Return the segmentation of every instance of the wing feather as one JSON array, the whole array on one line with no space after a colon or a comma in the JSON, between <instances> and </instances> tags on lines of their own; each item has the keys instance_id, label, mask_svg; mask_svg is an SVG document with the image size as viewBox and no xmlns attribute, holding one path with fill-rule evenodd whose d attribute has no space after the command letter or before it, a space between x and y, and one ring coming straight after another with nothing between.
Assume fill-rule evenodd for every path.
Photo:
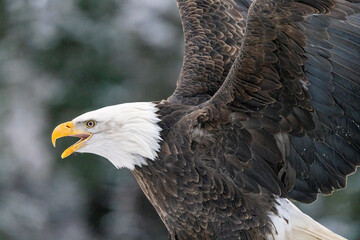
<instances>
[{"instance_id":1,"label":"wing feather","mask_svg":"<svg viewBox=\"0 0 360 240\"><path fill-rule=\"evenodd\" d=\"M254 140L250 148L254 156L253 161L270 166L284 186L279 189L286 189L289 197L304 202L311 202L315 200L318 193L329 194L335 190L345 187L347 176L355 171L360 164L360 107L357 103L360 95L360 6L357 0L254 0L247 15L247 25L240 52L221 87L204 106L210 111L215 111L213 105L220 113L224 109L245 113L248 117L247 122L259 122L256 129L250 129L251 125L241 124L251 133ZM261 180L260 185L269 189Z\"/></svg>"},{"instance_id":2,"label":"wing feather","mask_svg":"<svg viewBox=\"0 0 360 240\"><path fill-rule=\"evenodd\" d=\"M177 87L173 95L169 97L169 101L174 102L179 102L186 104L196 105L210 99L222 84L228 73L239 51L245 28L247 11L250 4L250 0L177 0L185 38L185 51L181 73L177 82Z\"/></svg>"}]
</instances>

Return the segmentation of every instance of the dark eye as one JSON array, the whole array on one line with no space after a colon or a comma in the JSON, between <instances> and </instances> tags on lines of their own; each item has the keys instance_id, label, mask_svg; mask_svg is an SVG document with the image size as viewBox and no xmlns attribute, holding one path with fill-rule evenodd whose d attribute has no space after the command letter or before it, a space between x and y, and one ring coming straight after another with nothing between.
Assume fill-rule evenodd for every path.
<instances>
[{"instance_id":1,"label":"dark eye","mask_svg":"<svg viewBox=\"0 0 360 240\"><path fill-rule=\"evenodd\" d=\"M86 121L85 124L87 128L91 128L95 126L96 124L97 123L93 120L88 120L90 121Z\"/></svg>"}]
</instances>

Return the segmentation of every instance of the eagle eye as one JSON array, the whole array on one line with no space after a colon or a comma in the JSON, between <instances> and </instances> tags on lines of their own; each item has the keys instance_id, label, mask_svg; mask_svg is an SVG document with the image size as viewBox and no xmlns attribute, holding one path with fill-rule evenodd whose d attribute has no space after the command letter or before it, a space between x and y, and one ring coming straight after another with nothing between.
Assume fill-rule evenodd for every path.
<instances>
[{"instance_id":1,"label":"eagle eye","mask_svg":"<svg viewBox=\"0 0 360 240\"><path fill-rule=\"evenodd\" d=\"M93 120L89 120L85 122L85 124L87 128L91 128L95 126L96 124L97 123Z\"/></svg>"}]
</instances>

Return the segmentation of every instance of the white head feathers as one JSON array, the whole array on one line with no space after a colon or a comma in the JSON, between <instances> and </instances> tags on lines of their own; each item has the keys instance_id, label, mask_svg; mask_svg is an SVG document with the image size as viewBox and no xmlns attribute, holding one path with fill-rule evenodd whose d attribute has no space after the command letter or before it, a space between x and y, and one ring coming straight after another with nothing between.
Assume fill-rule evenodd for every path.
<instances>
[{"instance_id":1,"label":"white head feathers","mask_svg":"<svg viewBox=\"0 0 360 240\"><path fill-rule=\"evenodd\" d=\"M97 123L93 128L85 130L93 134L83 147L77 150L77 152L86 152L96 154L106 158L118 168L126 167L133 171L136 165L141 166L146 164L145 158L155 160L160 147L159 143L161 139L160 134L161 129L157 123L161 120L156 116L157 109L154 103L148 102L139 102L135 103L129 103L116 105L102 108L94 111L88 112L80 116L73 119L74 126L79 129L84 128L84 122L93 120Z\"/></svg>"}]
</instances>

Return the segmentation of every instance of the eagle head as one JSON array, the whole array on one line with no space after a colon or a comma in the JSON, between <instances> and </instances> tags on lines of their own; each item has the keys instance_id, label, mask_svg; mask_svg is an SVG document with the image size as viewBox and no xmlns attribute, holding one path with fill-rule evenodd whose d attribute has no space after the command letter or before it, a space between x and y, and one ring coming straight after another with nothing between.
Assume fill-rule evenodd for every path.
<instances>
[{"instance_id":1,"label":"eagle head","mask_svg":"<svg viewBox=\"0 0 360 240\"><path fill-rule=\"evenodd\" d=\"M156 104L149 102L139 102L137 103L128 103L105 107L94 111L88 112L77 117L70 121L61 124L56 127L52 134L52 142L54 146L58 138L69 136L80 138L79 141L68 148L62 153L61 157L65 158L75 152L84 152L96 154L105 157L118 168L126 167L133 170L136 165L141 166L146 164L147 159L154 161L160 148L159 142L161 141L160 134L161 129L157 123L161 120L158 118Z\"/></svg>"}]
</instances>

